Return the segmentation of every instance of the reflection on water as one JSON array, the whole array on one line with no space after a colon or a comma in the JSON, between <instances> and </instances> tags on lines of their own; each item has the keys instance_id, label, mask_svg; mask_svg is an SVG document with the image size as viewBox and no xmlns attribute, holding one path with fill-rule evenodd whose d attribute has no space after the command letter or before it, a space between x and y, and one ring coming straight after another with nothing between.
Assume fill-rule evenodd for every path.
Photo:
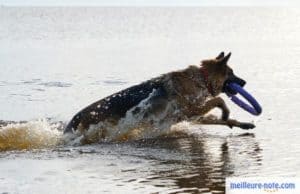
<instances>
[{"instance_id":1,"label":"reflection on water","mask_svg":"<svg viewBox=\"0 0 300 194\"><path fill-rule=\"evenodd\" d=\"M205 136L191 137L176 139L162 139L143 142L137 145L139 147L150 147L158 150L163 150L167 155L162 155L158 153L152 156L158 168L156 168L144 182L152 183L156 186L161 187L172 187L172 184L175 190L186 191L203 192L214 191L214 193L223 193L225 189L225 177L232 176L240 176L246 174L251 174L251 170L258 170L260 167L261 155L259 146L255 139L254 134L248 133L239 135L226 137L210 136L211 135ZM166 183L170 183L171 185L167 185Z\"/></svg>"}]
</instances>

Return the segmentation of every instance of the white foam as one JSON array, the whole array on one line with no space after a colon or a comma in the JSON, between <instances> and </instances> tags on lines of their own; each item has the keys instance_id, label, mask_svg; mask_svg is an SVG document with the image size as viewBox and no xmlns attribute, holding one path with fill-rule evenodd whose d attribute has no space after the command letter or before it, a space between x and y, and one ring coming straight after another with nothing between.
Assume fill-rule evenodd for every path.
<instances>
[{"instance_id":1,"label":"white foam","mask_svg":"<svg viewBox=\"0 0 300 194\"><path fill-rule=\"evenodd\" d=\"M11 150L33 149L38 148L54 147L55 146L62 143L62 131L57 130L61 127L61 123L51 123L46 119L40 119L38 120L30 121L23 123L19 123L9 124L6 126L0 128L0 151Z\"/></svg>"}]
</instances>

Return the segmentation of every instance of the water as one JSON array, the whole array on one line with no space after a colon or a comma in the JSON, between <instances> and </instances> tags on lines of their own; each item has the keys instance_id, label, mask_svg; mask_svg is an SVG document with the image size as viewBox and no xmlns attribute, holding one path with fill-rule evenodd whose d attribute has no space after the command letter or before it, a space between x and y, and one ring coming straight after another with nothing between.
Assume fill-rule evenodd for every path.
<instances>
[{"instance_id":1,"label":"water","mask_svg":"<svg viewBox=\"0 0 300 194\"><path fill-rule=\"evenodd\" d=\"M292 8L243 8L239 7L217 8L50 8L14 8L0 7L0 121L0 191L10 193L117 193L177 193L224 193L224 177L233 176L300 176L300 154L299 147L300 129L299 112L300 104L298 98L300 94L299 83L300 68L298 56L300 52L300 25L298 21L300 10ZM263 107L263 115L254 117L235 106L223 96L231 110L231 117L246 121L253 121L257 126L254 130L248 131L223 127L193 125L185 122L175 127L169 135L159 138L154 133L150 139L132 139L126 142L105 142L89 145L79 145L74 142L68 142L61 131L65 124L78 110L95 101L112 93L160 74L185 67L190 64L198 64L201 59L214 57L222 50L233 53L230 63L236 74L247 80L247 89L259 100Z\"/></svg>"}]
</instances>

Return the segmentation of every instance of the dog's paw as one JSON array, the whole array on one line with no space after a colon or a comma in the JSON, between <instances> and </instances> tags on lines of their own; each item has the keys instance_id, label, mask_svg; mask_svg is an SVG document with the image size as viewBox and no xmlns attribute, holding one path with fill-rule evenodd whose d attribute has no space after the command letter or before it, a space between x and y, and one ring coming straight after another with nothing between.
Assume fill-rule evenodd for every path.
<instances>
[{"instance_id":1,"label":"dog's paw","mask_svg":"<svg viewBox=\"0 0 300 194\"><path fill-rule=\"evenodd\" d=\"M250 123L242 123L238 126L242 129L252 129L256 127L254 124Z\"/></svg>"}]
</instances>

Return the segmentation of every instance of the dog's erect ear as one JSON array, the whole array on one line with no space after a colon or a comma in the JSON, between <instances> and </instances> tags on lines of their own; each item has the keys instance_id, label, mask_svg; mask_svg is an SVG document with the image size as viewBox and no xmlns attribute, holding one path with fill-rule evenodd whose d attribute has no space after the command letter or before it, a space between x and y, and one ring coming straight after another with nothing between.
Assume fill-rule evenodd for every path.
<instances>
[{"instance_id":1,"label":"dog's erect ear","mask_svg":"<svg viewBox=\"0 0 300 194\"><path fill-rule=\"evenodd\" d=\"M222 52L215 58L218 60L222 59L224 56L224 52Z\"/></svg>"},{"instance_id":2,"label":"dog's erect ear","mask_svg":"<svg viewBox=\"0 0 300 194\"><path fill-rule=\"evenodd\" d=\"M231 55L231 52L229 52L226 56L219 61L219 63L224 65L227 64L228 61Z\"/></svg>"}]
</instances>

